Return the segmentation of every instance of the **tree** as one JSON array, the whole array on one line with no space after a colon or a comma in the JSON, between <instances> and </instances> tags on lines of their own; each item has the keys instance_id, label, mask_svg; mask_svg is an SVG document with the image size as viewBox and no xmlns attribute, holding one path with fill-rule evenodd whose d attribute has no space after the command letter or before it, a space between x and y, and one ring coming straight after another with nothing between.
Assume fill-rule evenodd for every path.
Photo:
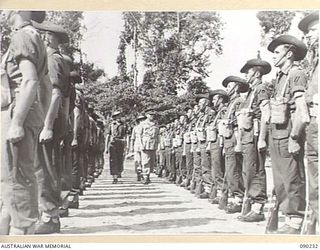
<instances>
[{"instance_id":1,"label":"tree","mask_svg":"<svg viewBox=\"0 0 320 250\"><path fill-rule=\"evenodd\" d=\"M296 13L295 11L260 11L257 13L257 17L260 22L260 25L262 29L261 32L261 46L265 46L271 42L274 38L289 31L289 30L291 26L292 19L295 17Z\"/></svg>"},{"instance_id":2,"label":"tree","mask_svg":"<svg viewBox=\"0 0 320 250\"><path fill-rule=\"evenodd\" d=\"M142 56L144 63L147 68L144 78L143 84L149 87L159 86L170 94L177 94L177 90L188 87L189 83L191 84L198 78L203 79L208 76L209 56L209 52L218 55L222 53L221 38L220 33L223 25L217 12L126 12L122 14L125 21L125 30L122 35L121 42L124 46L123 39L127 44L134 43L135 47Z\"/></svg>"}]
</instances>

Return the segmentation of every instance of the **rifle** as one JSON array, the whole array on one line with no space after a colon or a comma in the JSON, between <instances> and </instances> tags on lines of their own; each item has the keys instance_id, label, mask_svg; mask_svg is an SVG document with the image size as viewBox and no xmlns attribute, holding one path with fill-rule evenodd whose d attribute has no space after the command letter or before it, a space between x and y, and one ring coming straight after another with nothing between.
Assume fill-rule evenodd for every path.
<instances>
[{"instance_id":1,"label":"rifle","mask_svg":"<svg viewBox=\"0 0 320 250\"><path fill-rule=\"evenodd\" d=\"M266 234L272 232L276 231L278 228L278 215L280 204L277 199L274 206L275 207L271 207L268 214L269 214L268 222L266 228L265 232Z\"/></svg>"}]
</instances>

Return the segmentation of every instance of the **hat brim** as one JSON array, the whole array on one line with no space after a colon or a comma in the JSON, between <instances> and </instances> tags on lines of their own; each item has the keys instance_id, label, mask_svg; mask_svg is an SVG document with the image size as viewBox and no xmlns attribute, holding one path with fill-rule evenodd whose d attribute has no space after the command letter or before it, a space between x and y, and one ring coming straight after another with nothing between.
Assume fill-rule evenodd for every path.
<instances>
[{"instance_id":1,"label":"hat brim","mask_svg":"<svg viewBox=\"0 0 320 250\"><path fill-rule=\"evenodd\" d=\"M305 33L309 32L308 31L308 27L310 23L317 20L319 21L319 12L317 11L318 12L314 12L305 17L299 22L298 27L299 29Z\"/></svg>"},{"instance_id":2,"label":"hat brim","mask_svg":"<svg viewBox=\"0 0 320 250\"><path fill-rule=\"evenodd\" d=\"M294 59L295 61L299 61L305 58L308 49L307 48L305 44L297 39L293 39L293 37L289 38L288 36L282 36L275 39L269 44L267 48L270 52L274 53L274 51L277 47L281 45L288 44L294 46L296 50Z\"/></svg>"},{"instance_id":3,"label":"hat brim","mask_svg":"<svg viewBox=\"0 0 320 250\"><path fill-rule=\"evenodd\" d=\"M261 74L264 75L265 75L271 72L271 65L267 64L265 64L255 65L246 63L241 69L240 71L241 73L245 73L249 71L248 70L254 67L261 67Z\"/></svg>"},{"instance_id":4,"label":"hat brim","mask_svg":"<svg viewBox=\"0 0 320 250\"><path fill-rule=\"evenodd\" d=\"M40 30L47 31L54 33L58 38L60 44L68 43L69 41L69 37L66 31L61 27L55 24L46 22L41 23L35 22L33 20L32 24L34 27Z\"/></svg>"}]
</instances>

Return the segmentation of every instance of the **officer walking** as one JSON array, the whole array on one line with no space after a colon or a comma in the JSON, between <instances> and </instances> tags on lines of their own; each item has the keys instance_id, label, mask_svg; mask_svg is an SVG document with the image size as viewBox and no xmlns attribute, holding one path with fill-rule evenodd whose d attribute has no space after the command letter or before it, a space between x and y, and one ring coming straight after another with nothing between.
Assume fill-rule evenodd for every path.
<instances>
[{"instance_id":1,"label":"officer walking","mask_svg":"<svg viewBox=\"0 0 320 250\"><path fill-rule=\"evenodd\" d=\"M142 142L141 138L142 132L142 127L141 122L145 120L147 118L143 115L141 115L137 117L136 121L137 123L135 127L133 128L131 137L131 141L130 146L131 150L134 154L135 169L137 176L137 181L140 181L141 179L142 167L141 160Z\"/></svg>"},{"instance_id":2,"label":"officer walking","mask_svg":"<svg viewBox=\"0 0 320 250\"><path fill-rule=\"evenodd\" d=\"M155 111L154 109L150 109L146 111L146 115L147 119L146 120L142 122L141 127L142 125L142 132L141 136L142 142L142 150L141 155L142 171L141 178L143 184L149 184L150 182L150 173L153 172L154 167L155 169L156 159L156 149L158 148L159 138L159 129L155 121Z\"/></svg>"},{"instance_id":3,"label":"officer walking","mask_svg":"<svg viewBox=\"0 0 320 250\"><path fill-rule=\"evenodd\" d=\"M125 135L125 128L121 121L121 114L123 114L119 111L115 111L112 116L113 120L108 129L106 137L106 143L108 150L109 154L110 152L109 158L110 174L112 175L113 179L113 184L117 184L118 182L118 178L121 174L123 170L124 157Z\"/></svg>"}]
</instances>

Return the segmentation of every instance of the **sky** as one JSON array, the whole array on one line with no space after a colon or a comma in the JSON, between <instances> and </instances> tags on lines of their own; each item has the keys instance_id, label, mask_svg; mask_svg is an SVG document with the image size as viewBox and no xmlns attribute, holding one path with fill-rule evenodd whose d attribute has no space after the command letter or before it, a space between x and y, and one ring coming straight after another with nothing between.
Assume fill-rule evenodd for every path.
<instances>
[{"instance_id":1,"label":"sky","mask_svg":"<svg viewBox=\"0 0 320 250\"><path fill-rule=\"evenodd\" d=\"M265 48L260 48L261 29L256 15L257 11L251 10L231 10L229 11L219 11L223 22L225 22L225 27L222 32L223 42L222 40L223 52L222 56L217 56L212 53L210 57L211 64L209 77L204 80L211 89L222 88L221 83L226 76L233 75L244 77L239 71L248 59L256 58L258 49L262 58L272 64L272 53ZM112 77L117 75L118 66L116 60L118 54L119 36L123 28L124 23L122 19L121 12L113 11L103 11L99 12L84 12L84 23L87 28L82 45L82 49L87 56L87 60L104 69L108 77ZM300 18L298 15L293 21L292 28L289 33L298 37L302 37L302 33L297 29L297 24ZM144 68L141 59L138 62L138 83L142 81ZM133 54L127 51L128 69L133 61ZM269 81L274 77L276 71L274 68L271 73L265 76L264 80Z\"/></svg>"}]
</instances>

